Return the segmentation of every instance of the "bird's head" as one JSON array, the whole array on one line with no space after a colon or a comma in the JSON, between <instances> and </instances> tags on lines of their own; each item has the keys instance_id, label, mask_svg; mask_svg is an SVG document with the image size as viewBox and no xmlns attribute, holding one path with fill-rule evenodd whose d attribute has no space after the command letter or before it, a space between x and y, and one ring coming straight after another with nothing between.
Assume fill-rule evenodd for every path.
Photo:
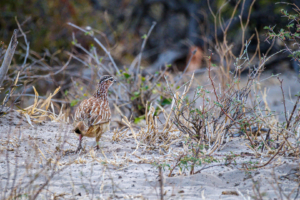
<instances>
[{"instance_id":1,"label":"bird's head","mask_svg":"<svg viewBox=\"0 0 300 200\"><path fill-rule=\"evenodd\" d=\"M115 82L116 82L114 78L115 77L113 77L109 75L105 75L101 77L99 82L98 85L98 90L100 89L102 92L107 91L110 86Z\"/></svg>"},{"instance_id":2,"label":"bird's head","mask_svg":"<svg viewBox=\"0 0 300 200\"><path fill-rule=\"evenodd\" d=\"M95 91L94 96L98 98L103 98L101 97L106 98L107 96L108 88L115 82L116 82L115 80L112 76L108 75L105 75L101 77L99 82L98 84L98 88L96 92Z\"/></svg>"},{"instance_id":3,"label":"bird's head","mask_svg":"<svg viewBox=\"0 0 300 200\"><path fill-rule=\"evenodd\" d=\"M109 88L114 82L116 82L114 78L112 76L108 75L103 75L105 76L102 76L99 82L99 87L104 86L105 88Z\"/></svg>"}]
</instances>

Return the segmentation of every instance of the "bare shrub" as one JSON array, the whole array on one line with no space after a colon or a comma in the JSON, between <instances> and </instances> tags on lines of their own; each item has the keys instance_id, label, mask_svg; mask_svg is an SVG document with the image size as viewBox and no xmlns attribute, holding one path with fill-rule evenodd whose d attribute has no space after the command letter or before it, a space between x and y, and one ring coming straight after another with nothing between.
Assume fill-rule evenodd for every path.
<instances>
[{"instance_id":1,"label":"bare shrub","mask_svg":"<svg viewBox=\"0 0 300 200\"><path fill-rule=\"evenodd\" d=\"M180 90L173 90L169 85L168 89L173 99L173 121L177 128L183 133L189 136L191 152L191 159L187 160L190 166L190 174L196 173L194 171L195 163L202 157L208 156L221 149L230 141L232 136L236 137L244 135L250 143L246 144L254 153L258 157L266 154L270 156L269 160L263 164L259 165L243 165L247 170L251 170L266 166L272 162L277 155L299 155L299 135L298 131L299 123L299 116L295 114L298 107L299 98L298 96L292 112L289 115L285 105L285 99L283 102L285 117L286 121L281 123L274 117L274 113L269 108L264 96L261 100L258 96L252 100L248 98L250 94L254 94L260 81L259 78L264 69L264 65L273 57L282 52L280 51L269 56L266 54L262 56L260 54L259 43L254 55L250 58L247 52L247 48L251 41L252 35L243 45L239 55L235 56L231 50L233 44L229 44L226 37L230 23L222 26L224 26L224 34L223 41L219 41L217 37L215 49L220 61L217 65L212 62L213 53L208 58L208 79L210 83L208 86L198 86L192 93L191 98L189 93L194 78L193 74L188 85L183 85L184 89L180 95ZM241 72L247 69L249 70L247 84L241 85ZM222 23L218 21L221 13L222 6L216 15L211 11L216 23ZM247 21L245 27L241 19L243 41L245 36L245 31L249 22ZM180 163L187 155L181 155L176 163ZM252 62L257 54L259 57L258 63L254 64ZM278 79L281 85L282 93L284 99L284 92L282 88L282 80ZM213 73L212 70L213 67L220 69ZM268 134L264 137L262 135L263 132ZM233 17L236 10L234 10L231 17ZM277 76L272 76L268 78L274 78ZM250 13L252 7L251 5L249 12Z\"/></svg>"}]
</instances>

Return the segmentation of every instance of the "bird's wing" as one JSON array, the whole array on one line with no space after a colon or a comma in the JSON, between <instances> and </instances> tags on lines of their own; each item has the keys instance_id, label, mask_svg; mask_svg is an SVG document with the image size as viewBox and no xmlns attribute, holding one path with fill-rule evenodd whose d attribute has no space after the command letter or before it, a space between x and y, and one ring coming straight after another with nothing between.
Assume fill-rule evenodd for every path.
<instances>
[{"instance_id":1,"label":"bird's wing","mask_svg":"<svg viewBox=\"0 0 300 200\"><path fill-rule=\"evenodd\" d=\"M108 101L104 101L99 99L93 98L89 98L91 99L84 100L79 106L76 110L74 120L77 121L81 121L86 125L84 126L98 125L100 124L109 122L111 118L111 115L108 103Z\"/></svg>"}]
</instances>

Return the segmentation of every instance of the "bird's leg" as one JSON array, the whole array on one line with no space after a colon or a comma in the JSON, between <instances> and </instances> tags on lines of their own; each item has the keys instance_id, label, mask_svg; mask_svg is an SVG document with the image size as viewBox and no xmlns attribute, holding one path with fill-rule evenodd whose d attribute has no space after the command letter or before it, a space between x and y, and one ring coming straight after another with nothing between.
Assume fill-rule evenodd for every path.
<instances>
[{"instance_id":1,"label":"bird's leg","mask_svg":"<svg viewBox=\"0 0 300 200\"><path fill-rule=\"evenodd\" d=\"M99 141L101 137L102 134L100 134L96 136L96 148L95 146L96 150L99 150L100 149L99 145Z\"/></svg>"},{"instance_id":2,"label":"bird's leg","mask_svg":"<svg viewBox=\"0 0 300 200\"><path fill-rule=\"evenodd\" d=\"M96 150L99 150L100 149L99 142L97 142L97 145L95 147Z\"/></svg>"},{"instance_id":3,"label":"bird's leg","mask_svg":"<svg viewBox=\"0 0 300 200\"><path fill-rule=\"evenodd\" d=\"M81 146L82 140L82 134L80 134L79 137L79 144L77 149L76 152L77 154L82 148L82 144Z\"/></svg>"}]
</instances>

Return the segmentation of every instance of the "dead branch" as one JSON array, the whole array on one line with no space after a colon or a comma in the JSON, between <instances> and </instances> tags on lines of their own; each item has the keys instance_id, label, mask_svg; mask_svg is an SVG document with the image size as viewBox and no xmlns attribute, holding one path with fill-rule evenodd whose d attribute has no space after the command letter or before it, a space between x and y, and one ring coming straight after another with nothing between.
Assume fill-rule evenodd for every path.
<instances>
[{"instance_id":1,"label":"dead branch","mask_svg":"<svg viewBox=\"0 0 300 200\"><path fill-rule=\"evenodd\" d=\"M11 62L16 48L18 43L17 39L18 29L15 29L9 45L6 51L3 62L0 69L0 86L1 86L7 73L9 66Z\"/></svg>"}]
</instances>

